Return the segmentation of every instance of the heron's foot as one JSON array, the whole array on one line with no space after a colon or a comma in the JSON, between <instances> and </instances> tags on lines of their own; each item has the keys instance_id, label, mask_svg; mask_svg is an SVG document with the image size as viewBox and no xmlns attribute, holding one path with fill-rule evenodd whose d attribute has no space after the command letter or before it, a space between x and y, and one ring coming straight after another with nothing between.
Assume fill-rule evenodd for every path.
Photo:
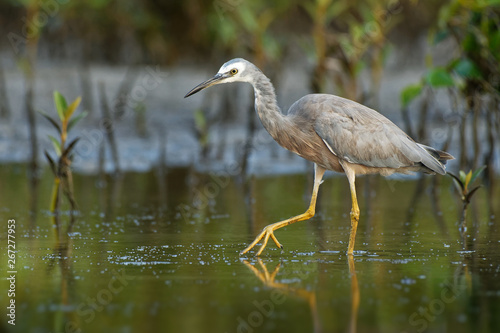
<instances>
[{"instance_id":1,"label":"heron's foot","mask_svg":"<svg viewBox=\"0 0 500 333\"><path fill-rule=\"evenodd\" d=\"M240 255L242 255L246 253L250 250L262 239L263 239L262 244L260 248L256 254L256 256L259 256L263 251L267 245L267 243L270 237L271 237L277 246L279 248L283 249L283 247L279 242L273 233L276 228L276 223L266 226L263 230L248 247L241 252Z\"/></svg>"}]
</instances>

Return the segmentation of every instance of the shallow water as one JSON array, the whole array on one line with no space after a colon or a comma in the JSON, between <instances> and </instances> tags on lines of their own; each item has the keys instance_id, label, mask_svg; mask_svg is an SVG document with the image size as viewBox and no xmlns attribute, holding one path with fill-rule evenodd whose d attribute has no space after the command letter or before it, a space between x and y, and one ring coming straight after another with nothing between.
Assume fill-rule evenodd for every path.
<instances>
[{"instance_id":1,"label":"shallow water","mask_svg":"<svg viewBox=\"0 0 500 333\"><path fill-rule=\"evenodd\" d=\"M433 178L425 177L424 192L416 197L417 181L386 179L380 177L360 178L357 183L361 214L354 258L345 256L349 233L350 195L345 177L328 177L321 187L316 217L306 222L300 222L277 231L276 236L285 247L280 251L271 241L259 260L252 254L238 255L265 225L303 212L307 206L312 184L309 176L295 175L252 178L246 183L222 175L200 174L188 169L173 169L165 173L129 173L117 178L75 175L75 194L80 212L67 242L57 243L48 208L52 178L47 170L43 174L35 195L35 214L29 214L32 196L26 181L26 168L21 165L0 165L0 218L2 222L2 249L6 248L7 219L16 219L16 327L9 325L5 316L0 325L0 331L31 332L500 332L500 234L497 218L489 213L485 189L481 189L470 208L465 245L458 230L459 206L450 179L441 176L436 198L428 187ZM0 304L8 304L9 281L4 278L0 283ZM7 264L7 251L2 250L2 265ZM67 226L69 212L65 211L61 220ZM499 202L500 194L496 190L492 202Z\"/></svg>"}]
</instances>

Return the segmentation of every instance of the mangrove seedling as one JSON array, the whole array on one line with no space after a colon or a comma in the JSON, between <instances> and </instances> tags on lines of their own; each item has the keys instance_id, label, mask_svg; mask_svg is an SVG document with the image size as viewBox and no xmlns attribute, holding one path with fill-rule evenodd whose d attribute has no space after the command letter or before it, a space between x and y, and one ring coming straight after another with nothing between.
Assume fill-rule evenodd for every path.
<instances>
[{"instance_id":1,"label":"mangrove seedling","mask_svg":"<svg viewBox=\"0 0 500 333\"><path fill-rule=\"evenodd\" d=\"M50 210L52 214L52 221L56 231L56 236L58 243L60 238L60 228L59 217L60 197L61 190L69 203L71 220L68 226L68 234L74 224L74 212L77 208L74 197L72 175L70 167L71 163L71 153L79 139L78 137L68 142L68 133L77 123L87 115L86 111L82 112L73 118L74 113L81 101L80 96L69 105L67 104L66 100L58 91L54 91L54 102L57 113L59 117L59 122L54 118L43 112L38 112L47 119L53 126L57 130L58 136L57 138L51 135L48 136L52 143L57 157L55 159L45 150L45 155L49 163L54 176L54 183L51 197Z\"/></svg>"},{"instance_id":2,"label":"mangrove seedling","mask_svg":"<svg viewBox=\"0 0 500 333\"><path fill-rule=\"evenodd\" d=\"M459 172L459 177L449 172L447 174L452 177L458 193L460 197L462 203L461 228L462 233L466 231L466 221L467 209L472 197L481 186L482 185L478 185L472 188L471 189L472 185L477 178L486 167L487 166L483 166L478 169L474 171L470 170L467 174L461 170Z\"/></svg>"}]
</instances>

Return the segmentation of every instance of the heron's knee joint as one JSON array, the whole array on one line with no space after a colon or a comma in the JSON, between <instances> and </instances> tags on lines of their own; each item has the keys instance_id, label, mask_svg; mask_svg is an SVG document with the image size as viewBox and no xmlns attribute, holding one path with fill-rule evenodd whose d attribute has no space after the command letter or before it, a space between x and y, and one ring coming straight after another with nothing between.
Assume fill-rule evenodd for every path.
<instances>
[{"instance_id":1,"label":"heron's knee joint","mask_svg":"<svg viewBox=\"0 0 500 333\"><path fill-rule=\"evenodd\" d=\"M308 217L308 219L313 217L315 214L315 210L313 209L308 209L304 214L307 219Z\"/></svg>"}]
</instances>

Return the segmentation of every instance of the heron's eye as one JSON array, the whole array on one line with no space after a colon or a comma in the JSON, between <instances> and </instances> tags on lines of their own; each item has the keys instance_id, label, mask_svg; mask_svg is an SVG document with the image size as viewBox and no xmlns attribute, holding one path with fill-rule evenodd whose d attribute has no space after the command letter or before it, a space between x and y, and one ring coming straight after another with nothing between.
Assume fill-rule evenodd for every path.
<instances>
[{"instance_id":1,"label":"heron's eye","mask_svg":"<svg viewBox=\"0 0 500 333\"><path fill-rule=\"evenodd\" d=\"M237 69L233 69L230 71L231 75L234 75L238 73L238 70Z\"/></svg>"}]
</instances>

